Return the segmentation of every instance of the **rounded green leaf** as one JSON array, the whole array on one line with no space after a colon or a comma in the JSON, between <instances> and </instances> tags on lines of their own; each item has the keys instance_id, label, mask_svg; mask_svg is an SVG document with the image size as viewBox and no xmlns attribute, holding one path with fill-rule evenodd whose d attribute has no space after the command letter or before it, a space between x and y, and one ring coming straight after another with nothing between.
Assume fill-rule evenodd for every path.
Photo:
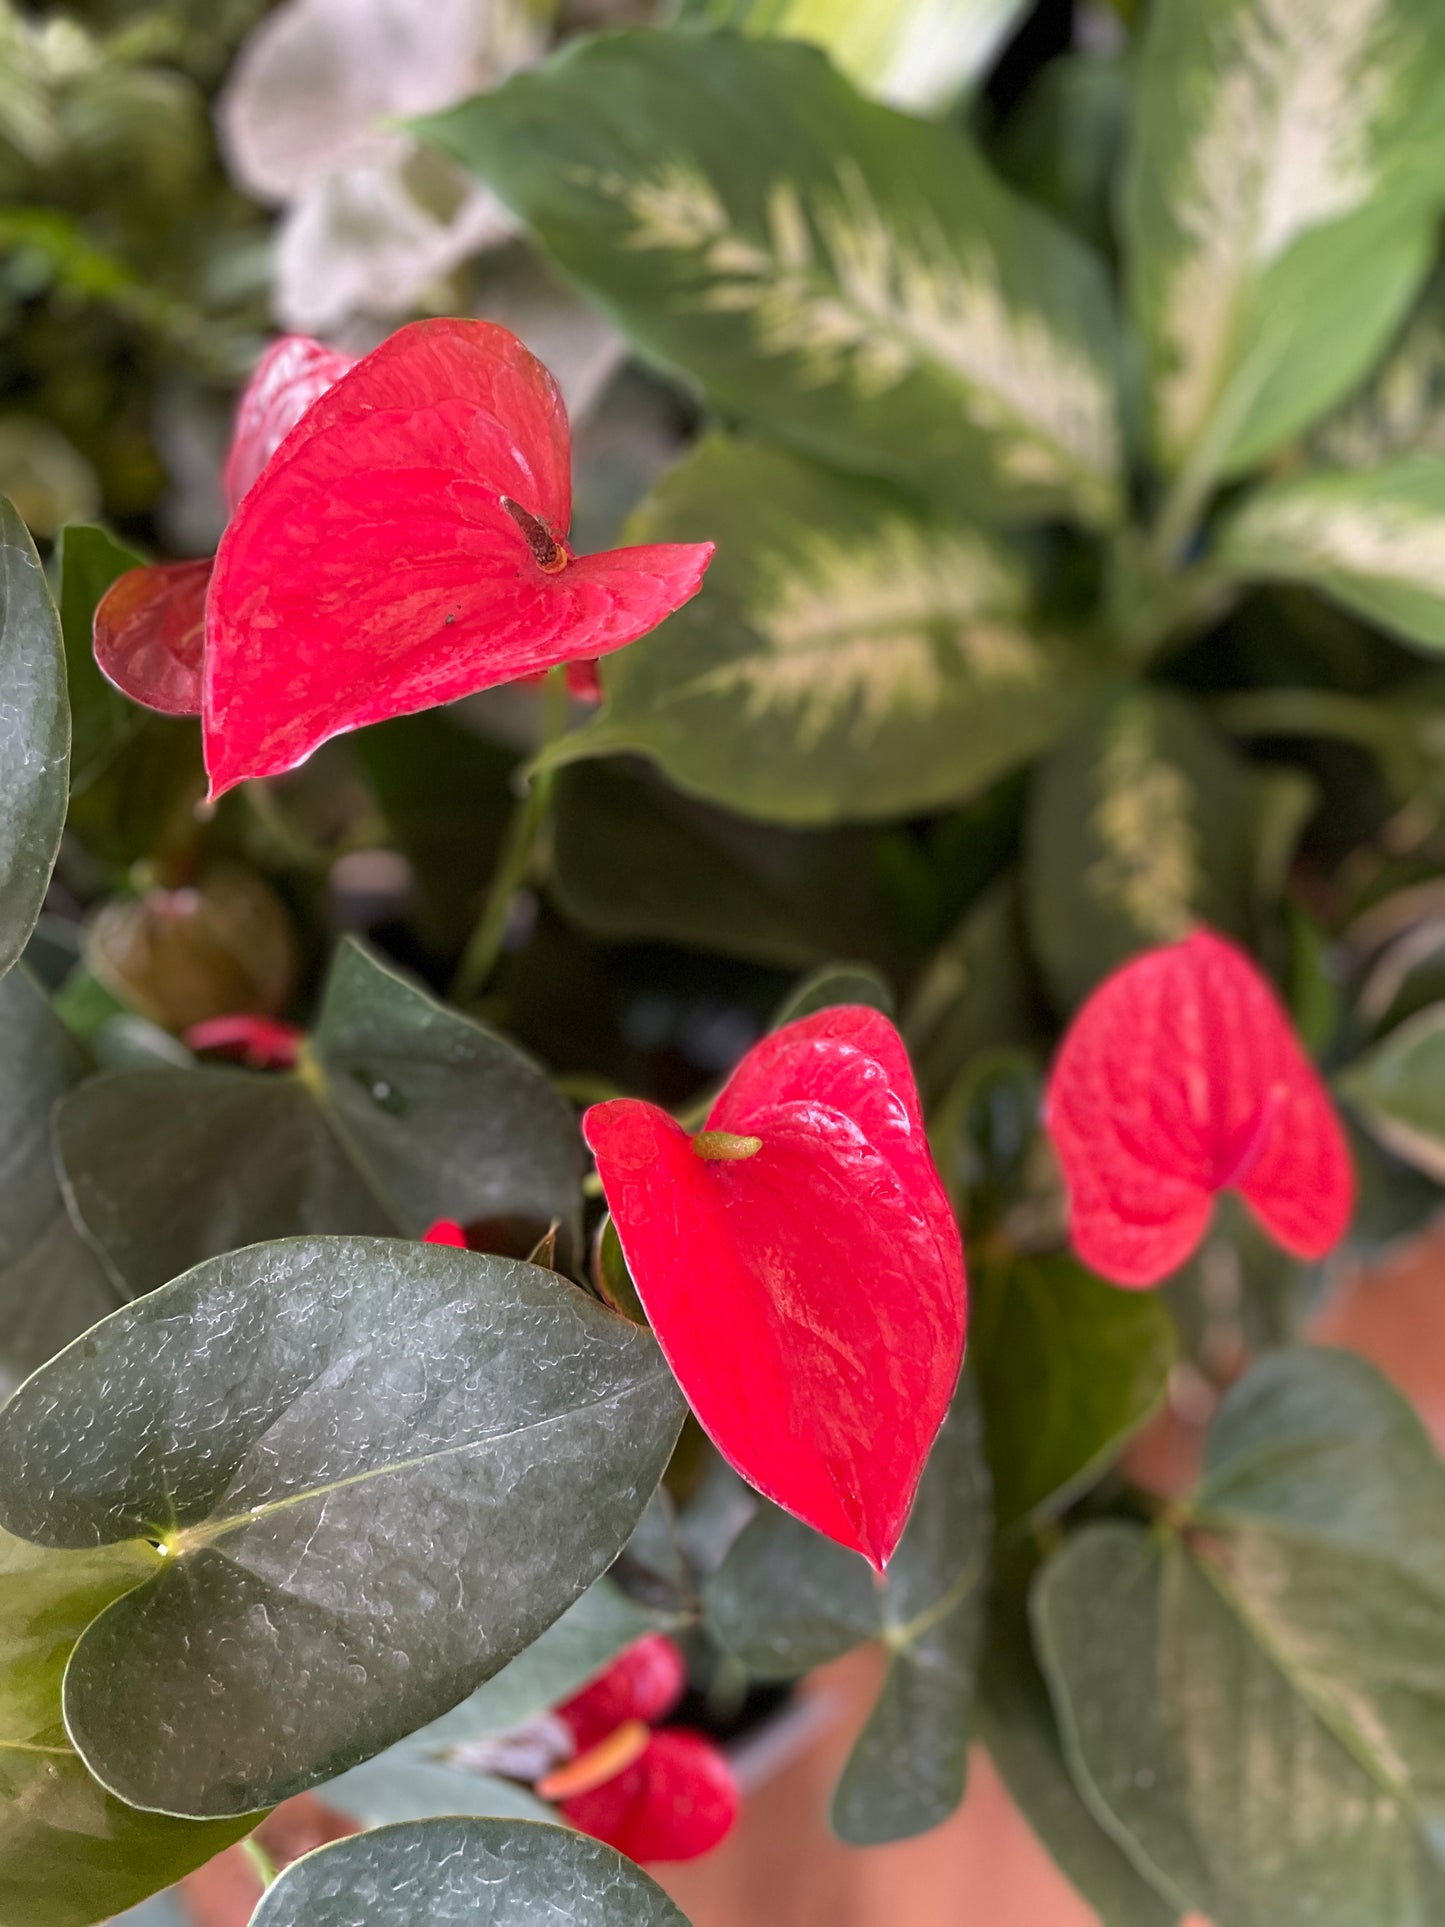
<instances>
[{"instance_id":1,"label":"rounded green leaf","mask_svg":"<svg viewBox=\"0 0 1445 1927\"><path fill-rule=\"evenodd\" d=\"M13 505L0 499L0 684L6 695L0 710L0 975L19 957L39 915L59 847L69 797L70 720L62 630L33 542Z\"/></svg>"},{"instance_id":2,"label":"rounded green leaf","mask_svg":"<svg viewBox=\"0 0 1445 1927\"><path fill-rule=\"evenodd\" d=\"M102 1613L81 1637L65 1674L65 1718L71 1738L99 1780L134 1806L204 1817L246 1812L318 1783L440 1716L537 1638L618 1555L658 1481L680 1424L683 1403L652 1339L548 1271L502 1259L386 1240L316 1238L260 1246L213 1261L105 1320L29 1380L0 1417L0 1520L24 1537L55 1547L151 1541L151 1579Z\"/></svg>"},{"instance_id":3,"label":"rounded green leaf","mask_svg":"<svg viewBox=\"0 0 1445 1927\"><path fill-rule=\"evenodd\" d=\"M1211 1434L1204 1483L1166 1528L1110 1523L1086 1527L1041 1572L1032 1600L1039 1645L1074 1778L1090 1807L1146 1874L1180 1904L1221 1921L1292 1927L1428 1927L1445 1907L1445 1871L1437 1818L1445 1782L1445 1731L1438 1716L1445 1680L1445 1473L1413 1411L1367 1364L1345 1354L1305 1350L1268 1357L1227 1396Z\"/></svg>"},{"instance_id":4,"label":"rounded green leaf","mask_svg":"<svg viewBox=\"0 0 1445 1927\"><path fill-rule=\"evenodd\" d=\"M646 753L682 789L750 815L801 826L901 816L971 797L1051 744L1073 717L1087 681L1082 666L1035 630L1024 561L998 538L956 523L929 522L885 489L840 477L779 452L714 436L667 477L630 527L639 542L714 539L719 549L703 592L661 628L604 665L605 708L593 723L563 740L563 760L627 751Z\"/></svg>"},{"instance_id":5,"label":"rounded green leaf","mask_svg":"<svg viewBox=\"0 0 1445 1927\"><path fill-rule=\"evenodd\" d=\"M563 1827L520 1820L446 1818L388 1826L336 1842L294 1862L267 1891L252 1918L251 1927L536 1927L551 1920L572 1927L688 1927L684 1916L648 1876L610 1847Z\"/></svg>"},{"instance_id":6,"label":"rounded green leaf","mask_svg":"<svg viewBox=\"0 0 1445 1927\"><path fill-rule=\"evenodd\" d=\"M850 1845L868 1845L911 1836L939 1824L956 1808L963 1794L989 1553L989 1490L976 1401L966 1380L933 1447L903 1539L882 1582L875 1579L861 1559L774 1508L765 1506L737 1538L704 1592L708 1620L723 1643L760 1677L793 1677L871 1639L881 1640L889 1658L883 1689L835 1789L831 1824Z\"/></svg>"},{"instance_id":7,"label":"rounded green leaf","mask_svg":"<svg viewBox=\"0 0 1445 1927\"><path fill-rule=\"evenodd\" d=\"M587 288L644 353L699 380L721 412L788 446L852 470L884 476L989 521L1026 521L1067 509L1099 523L1118 516L1120 454L1115 409L1115 323L1101 266L1081 244L1002 186L956 129L923 123L863 100L814 48L735 35L641 31L578 41L542 66L419 127L486 182L532 227L571 278Z\"/></svg>"},{"instance_id":8,"label":"rounded green leaf","mask_svg":"<svg viewBox=\"0 0 1445 1927\"><path fill-rule=\"evenodd\" d=\"M1406 1020L1352 1064L1339 1080L1339 1088L1376 1138L1389 1150L1440 1182L1445 1182L1445 1005L1436 1004Z\"/></svg>"}]
</instances>

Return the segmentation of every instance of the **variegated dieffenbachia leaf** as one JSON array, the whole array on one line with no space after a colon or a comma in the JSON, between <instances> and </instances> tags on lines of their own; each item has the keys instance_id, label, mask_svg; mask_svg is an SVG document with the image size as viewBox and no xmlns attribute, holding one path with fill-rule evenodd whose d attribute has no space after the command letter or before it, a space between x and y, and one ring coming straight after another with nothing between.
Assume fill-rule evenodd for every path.
<instances>
[{"instance_id":1,"label":"variegated dieffenbachia leaf","mask_svg":"<svg viewBox=\"0 0 1445 1927\"><path fill-rule=\"evenodd\" d=\"M1318 463L1324 468L1377 469L1399 457L1426 454L1445 457L1445 272L1436 271L1382 362L1373 370L1367 382L1311 434L1308 447Z\"/></svg>"},{"instance_id":2,"label":"variegated dieffenbachia leaf","mask_svg":"<svg viewBox=\"0 0 1445 1927\"><path fill-rule=\"evenodd\" d=\"M770 437L851 469L890 477L975 515L1015 521L1068 510L1100 523L1119 511L1114 318L1101 267L1084 246L1003 188L959 132L905 117L861 98L814 48L730 34L640 32L580 41L542 67L421 126L424 133L471 167L524 217L569 275L589 289L643 353L698 380L720 407Z\"/></svg>"},{"instance_id":3,"label":"variegated dieffenbachia leaf","mask_svg":"<svg viewBox=\"0 0 1445 1927\"><path fill-rule=\"evenodd\" d=\"M1250 497L1223 529L1218 560L1239 577L1302 581L1402 638L1432 650L1445 649L1445 455L1424 455L1398 461L1378 470L1306 474L1265 487Z\"/></svg>"},{"instance_id":4,"label":"variegated dieffenbachia leaf","mask_svg":"<svg viewBox=\"0 0 1445 1927\"><path fill-rule=\"evenodd\" d=\"M1155 444L1166 467L1195 462L1211 474L1237 473L1316 418L1360 381L1396 329L1428 267L1432 251L1438 118L1445 109L1445 44L1434 0L1158 0L1144 38L1126 204L1134 303L1147 349Z\"/></svg>"},{"instance_id":5,"label":"variegated dieffenbachia leaf","mask_svg":"<svg viewBox=\"0 0 1445 1927\"><path fill-rule=\"evenodd\" d=\"M1046 746L1068 723L1083 687L1082 673L1030 626L1028 579L1019 556L982 530L923 520L892 490L832 474L784 454L714 436L669 475L629 531L637 541L688 541L704 531L719 544L707 591L654 634L609 660L602 671L607 704L595 723L563 739L561 760L636 750L653 758L676 786L750 814L796 825L906 815L966 797Z\"/></svg>"},{"instance_id":6,"label":"variegated dieffenbachia leaf","mask_svg":"<svg viewBox=\"0 0 1445 1927\"><path fill-rule=\"evenodd\" d=\"M1025 0L683 0L680 19L735 27L746 33L801 40L823 48L861 91L902 109L926 112L942 109L974 80L980 79L1025 8Z\"/></svg>"}]
</instances>

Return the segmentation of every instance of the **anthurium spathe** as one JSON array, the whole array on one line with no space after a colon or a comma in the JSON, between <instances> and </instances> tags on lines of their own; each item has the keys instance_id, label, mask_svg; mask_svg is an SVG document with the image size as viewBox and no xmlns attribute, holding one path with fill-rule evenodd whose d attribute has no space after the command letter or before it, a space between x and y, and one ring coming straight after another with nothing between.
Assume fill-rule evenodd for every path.
<instances>
[{"instance_id":1,"label":"anthurium spathe","mask_svg":"<svg viewBox=\"0 0 1445 1927\"><path fill-rule=\"evenodd\" d=\"M114 582L96 607L93 632L94 654L103 673L131 699L151 709L174 715L197 715L201 712L205 606L213 567L211 557L178 563L150 565L127 571ZM222 479L228 507L232 513L285 437L310 406L356 359L303 335L278 338L266 351L241 395Z\"/></svg>"},{"instance_id":2,"label":"anthurium spathe","mask_svg":"<svg viewBox=\"0 0 1445 1927\"><path fill-rule=\"evenodd\" d=\"M485 321L446 319L411 323L366 357L310 408L247 495L222 539L208 603L203 702L205 749L213 796L248 778L280 774L339 732L450 701L576 658L607 654L647 632L698 591L713 545L671 543L577 557L565 543L571 512L569 434L561 395L546 368L507 330Z\"/></svg>"},{"instance_id":3,"label":"anthurium spathe","mask_svg":"<svg viewBox=\"0 0 1445 1927\"><path fill-rule=\"evenodd\" d=\"M810 1015L768 1036L742 1060L695 1138L653 1104L619 1099L589 1109L583 1123L633 1279L659 1342L699 1420L726 1459L757 1489L826 1535L862 1553L881 1571L900 1538L924 1463L955 1386L965 1342L966 1286L960 1237L927 1145L918 1097L902 1040L890 1022L872 1008L844 1006Z\"/></svg>"},{"instance_id":4,"label":"anthurium spathe","mask_svg":"<svg viewBox=\"0 0 1445 1927\"><path fill-rule=\"evenodd\" d=\"M1320 1259L1341 1239L1351 1216L1355 1186L1345 1137L1329 1096L1272 989L1247 955L1214 933L1202 929L1183 941L1147 952L1109 977L1080 1009L1064 1039L1049 1084L1045 1115L1068 1189L1071 1237L1078 1257L1103 1276L1128 1287L1153 1285L1188 1259L1205 1233L1217 1192L1234 1188L1277 1242L1299 1258Z\"/></svg>"}]
</instances>

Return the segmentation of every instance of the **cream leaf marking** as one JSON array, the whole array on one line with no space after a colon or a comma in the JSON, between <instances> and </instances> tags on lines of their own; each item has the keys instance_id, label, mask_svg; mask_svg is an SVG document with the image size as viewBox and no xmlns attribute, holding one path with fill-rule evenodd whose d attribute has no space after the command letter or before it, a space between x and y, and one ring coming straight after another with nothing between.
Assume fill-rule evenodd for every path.
<instances>
[{"instance_id":1,"label":"cream leaf marking","mask_svg":"<svg viewBox=\"0 0 1445 1927\"><path fill-rule=\"evenodd\" d=\"M767 649L712 670L683 686L680 695L741 692L749 722L784 713L804 750L812 748L836 728L865 743L902 711L927 716L948 693L960 670L982 689L1036 687L1047 673L1044 657L1019 623L1026 597L1022 579L982 543L959 534L934 534L899 520L885 525L874 539L845 542L819 534L773 559L753 598L747 619Z\"/></svg>"},{"instance_id":2,"label":"cream leaf marking","mask_svg":"<svg viewBox=\"0 0 1445 1927\"><path fill-rule=\"evenodd\" d=\"M1445 596L1445 520L1395 503L1333 503L1301 496L1291 500L1262 501L1243 514L1238 530L1240 539L1264 554L1284 555L1321 573L1347 574L1399 583L1431 594Z\"/></svg>"},{"instance_id":3,"label":"cream leaf marking","mask_svg":"<svg viewBox=\"0 0 1445 1927\"><path fill-rule=\"evenodd\" d=\"M1182 770L1158 757L1148 716L1141 708L1127 708L1120 714L1096 769L1096 801L1089 821L1102 850L1084 877L1086 886L1098 900L1118 906L1141 933L1153 941L1169 941L1186 934L1193 922L1192 907L1200 886L1202 850L1194 813L1198 795Z\"/></svg>"},{"instance_id":4,"label":"cream leaf marking","mask_svg":"<svg viewBox=\"0 0 1445 1927\"><path fill-rule=\"evenodd\" d=\"M1070 487L1108 498L1119 454L1112 394L1093 363L1051 329L1041 314L1013 307L1003 293L994 256L981 244L962 254L922 203L883 215L859 167L839 162L835 190L806 202L795 182L776 180L766 192L765 236L740 234L712 185L692 167L677 163L641 182L607 170L573 169L573 177L621 205L631 222L622 247L694 254L699 286L679 289L678 306L747 318L758 353L796 356L804 386L847 385L865 402L885 394L922 369L943 367L959 384L964 411L975 428L997 438L1004 475L1021 484Z\"/></svg>"},{"instance_id":5,"label":"cream leaf marking","mask_svg":"<svg viewBox=\"0 0 1445 1927\"><path fill-rule=\"evenodd\" d=\"M1389 0L1237 0L1233 5L1216 0L1209 9L1213 92L1170 188L1182 244L1164 292L1161 333L1172 364L1158 388L1165 447L1178 459L1200 438L1229 380L1243 304L1250 284L1311 230L1346 217L1364 206L1379 185L1378 136L1415 49L1400 30Z\"/></svg>"}]
</instances>

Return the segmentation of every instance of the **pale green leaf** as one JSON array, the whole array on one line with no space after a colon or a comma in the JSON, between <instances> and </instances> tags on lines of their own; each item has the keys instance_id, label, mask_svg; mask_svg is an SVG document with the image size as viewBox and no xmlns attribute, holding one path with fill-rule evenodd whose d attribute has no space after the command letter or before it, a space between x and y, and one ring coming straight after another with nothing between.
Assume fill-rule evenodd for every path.
<instances>
[{"instance_id":1,"label":"pale green leaf","mask_svg":"<svg viewBox=\"0 0 1445 1927\"><path fill-rule=\"evenodd\" d=\"M688 1927L684 1916L643 1871L608 1846L565 1828L520 1820L447 1818L388 1826L339 1841L293 1863L268 1890L252 1919L251 1927L538 1927L551 1922L568 1927Z\"/></svg>"},{"instance_id":2,"label":"pale green leaf","mask_svg":"<svg viewBox=\"0 0 1445 1927\"><path fill-rule=\"evenodd\" d=\"M843 466L885 476L979 516L1014 521L1070 509L1095 522L1115 519L1120 509L1114 322L1102 270L1083 245L1002 187L958 131L906 118L860 98L813 48L731 34L637 32L577 42L540 68L423 125L421 131L483 177L530 224L567 273L591 291L643 353L698 380L719 407L762 433Z\"/></svg>"},{"instance_id":3,"label":"pale green leaf","mask_svg":"<svg viewBox=\"0 0 1445 1927\"><path fill-rule=\"evenodd\" d=\"M594 722L564 739L558 756L568 759L634 749L652 757L676 785L736 811L798 825L905 815L969 797L1049 745L1075 713L1086 679L1066 651L1039 634L1031 617L1028 576L1018 555L981 530L924 520L888 490L828 473L780 452L712 437L666 479L629 531L639 541L717 540L718 550L703 593L657 632L605 662L605 708Z\"/></svg>"},{"instance_id":4,"label":"pale green leaf","mask_svg":"<svg viewBox=\"0 0 1445 1927\"><path fill-rule=\"evenodd\" d=\"M0 686L5 694L0 710L0 974L9 969L23 950L40 912L59 847L68 801L70 730L64 648L59 618L28 531L9 501L0 501Z\"/></svg>"},{"instance_id":5,"label":"pale green leaf","mask_svg":"<svg viewBox=\"0 0 1445 1927\"><path fill-rule=\"evenodd\" d=\"M137 1806L207 1818L247 1812L330 1778L447 1711L534 1641L618 1555L657 1483L681 1423L683 1404L650 1334L613 1315L554 1273L508 1260L401 1241L332 1238L282 1241L215 1260L106 1319L28 1381L0 1416L0 1519L37 1544L80 1547L139 1541L152 1575L87 1626L65 1671L65 1727L101 1783Z\"/></svg>"},{"instance_id":6,"label":"pale green leaf","mask_svg":"<svg viewBox=\"0 0 1445 1927\"><path fill-rule=\"evenodd\" d=\"M1362 387L1310 435L1309 448L1322 467L1375 470L1401 457L1429 455L1445 458L1445 273L1436 270L1393 345Z\"/></svg>"},{"instance_id":7,"label":"pale green leaf","mask_svg":"<svg viewBox=\"0 0 1445 1927\"><path fill-rule=\"evenodd\" d=\"M1305 474L1260 488L1224 525L1217 550L1220 564L1236 578L1303 582L1403 639L1435 652L1445 649L1445 455L1420 455L1371 471L1342 471Z\"/></svg>"},{"instance_id":8,"label":"pale green leaf","mask_svg":"<svg viewBox=\"0 0 1445 1927\"><path fill-rule=\"evenodd\" d=\"M1157 450L1171 469L1191 463L1212 475L1238 473L1306 426L1360 382L1404 316L1430 263L1438 185L1432 157L1445 95L1445 49L1433 0L1161 0L1156 0L1144 34L1125 206L1135 309L1146 346Z\"/></svg>"},{"instance_id":9,"label":"pale green leaf","mask_svg":"<svg viewBox=\"0 0 1445 1927\"><path fill-rule=\"evenodd\" d=\"M1435 1004L1408 1018L1347 1069L1338 1080L1341 1091L1371 1131L1386 1148L1440 1182L1445 1182L1445 1005Z\"/></svg>"},{"instance_id":10,"label":"pale green leaf","mask_svg":"<svg viewBox=\"0 0 1445 1927\"><path fill-rule=\"evenodd\" d=\"M903 109L927 112L945 107L966 85L982 76L1025 8L1026 0L683 0L682 17L806 42L823 48L860 91Z\"/></svg>"},{"instance_id":11,"label":"pale green leaf","mask_svg":"<svg viewBox=\"0 0 1445 1927\"><path fill-rule=\"evenodd\" d=\"M1086 1801L1139 1866L1178 1901L1227 1927L1424 1927L1445 1907L1440 1817L1445 1790L1445 1474L1417 1418L1370 1366L1341 1352L1297 1351L1267 1358L1227 1396L1211 1435L1202 1487L1165 1527L1112 1523L1086 1527L1044 1570L1034 1590L1034 1624L1071 1767Z\"/></svg>"}]
</instances>

